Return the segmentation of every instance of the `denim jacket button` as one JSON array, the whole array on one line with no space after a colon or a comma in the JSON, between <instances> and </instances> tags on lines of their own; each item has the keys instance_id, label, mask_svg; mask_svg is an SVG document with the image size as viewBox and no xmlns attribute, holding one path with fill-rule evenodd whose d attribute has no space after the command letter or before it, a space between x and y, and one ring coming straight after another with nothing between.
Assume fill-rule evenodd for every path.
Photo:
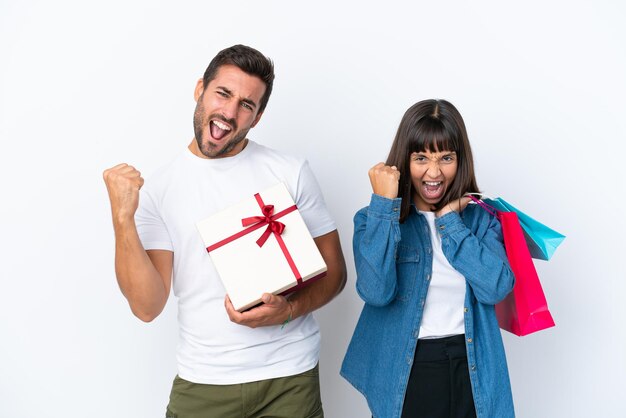
<instances>
[{"instance_id":1,"label":"denim jacket button","mask_svg":"<svg viewBox=\"0 0 626 418\"><path fill-rule=\"evenodd\" d=\"M464 313L467 313L468 312L468 308L466 306L464 309Z\"/></svg>"},{"instance_id":2,"label":"denim jacket button","mask_svg":"<svg viewBox=\"0 0 626 418\"><path fill-rule=\"evenodd\" d=\"M471 368L472 371L475 371L476 370L476 366L474 365L472 365Z\"/></svg>"},{"instance_id":3,"label":"denim jacket button","mask_svg":"<svg viewBox=\"0 0 626 418\"><path fill-rule=\"evenodd\" d=\"M468 343L472 343L473 339L472 341L472 338L468 338L467 341Z\"/></svg>"},{"instance_id":4,"label":"denim jacket button","mask_svg":"<svg viewBox=\"0 0 626 418\"><path fill-rule=\"evenodd\" d=\"M431 276L430 274L427 274L426 279L426 281L430 280Z\"/></svg>"}]
</instances>

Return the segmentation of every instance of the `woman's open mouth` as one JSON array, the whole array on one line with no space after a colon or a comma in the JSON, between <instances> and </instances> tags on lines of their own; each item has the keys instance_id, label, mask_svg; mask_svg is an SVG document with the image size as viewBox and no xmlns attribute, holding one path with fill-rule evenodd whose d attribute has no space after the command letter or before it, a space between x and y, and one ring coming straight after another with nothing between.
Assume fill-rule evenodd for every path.
<instances>
[{"instance_id":1,"label":"woman's open mouth","mask_svg":"<svg viewBox=\"0 0 626 418\"><path fill-rule=\"evenodd\" d=\"M444 191L445 191L444 186L442 181L436 182L424 181L421 188L424 198L429 199L437 200L443 197Z\"/></svg>"}]
</instances>

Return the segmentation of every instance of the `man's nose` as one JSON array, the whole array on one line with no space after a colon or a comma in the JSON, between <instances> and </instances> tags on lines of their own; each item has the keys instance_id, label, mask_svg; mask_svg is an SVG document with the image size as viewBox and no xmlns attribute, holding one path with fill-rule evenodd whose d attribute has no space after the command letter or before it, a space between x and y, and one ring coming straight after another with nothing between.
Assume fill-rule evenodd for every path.
<instances>
[{"instance_id":1,"label":"man's nose","mask_svg":"<svg viewBox=\"0 0 626 418\"><path fill-rule=\"evenodd\" d=\"M240 108L238 100L232 99L226 102L222 108L222 115L228 119L236 119L238 112Z\"/></svg>"}]
</instances>

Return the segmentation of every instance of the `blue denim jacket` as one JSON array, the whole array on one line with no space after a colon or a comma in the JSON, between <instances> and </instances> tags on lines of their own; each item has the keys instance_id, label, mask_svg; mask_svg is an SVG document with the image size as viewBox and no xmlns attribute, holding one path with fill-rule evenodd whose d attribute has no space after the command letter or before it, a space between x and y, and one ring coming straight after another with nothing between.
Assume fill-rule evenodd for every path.
<instances>
[{"instance_id":1,"label":"blue denim jacket","mask_svg":"<svg viewBox=\"0 0 626 418\"><path fill-rule=\"evenodd\" d=\"M363 393L375 418L400 418L417 341L432 268L432 249L427 221L413 206L405 222L399 223L400 199L387 199L373 194L370 206L360 210L354 217L355 228L353 243L357 277L356 290L365 303L341 369L341 374L358 390ZM452 212L436 219L435 224L441 235L443 252L452 266L466 278L465 315L466 347L473 395L478 418L506 418L515 416L503 343L495 314L494 304L502 300L512 289L515 280L507 261L499 221L476 205L470 205L460 214Z\"/></svg>"}]
</instances>

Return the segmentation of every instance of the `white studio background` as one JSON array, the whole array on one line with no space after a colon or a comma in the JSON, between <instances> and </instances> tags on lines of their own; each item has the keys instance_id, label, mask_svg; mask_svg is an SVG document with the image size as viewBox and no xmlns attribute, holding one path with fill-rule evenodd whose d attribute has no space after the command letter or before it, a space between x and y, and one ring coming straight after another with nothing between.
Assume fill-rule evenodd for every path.
<instances>
[{"instance_id":1,"label":"white studio background","mask_svg":"<svg viewBox=\"0 0 626 418\"><path fill-rule=\"evenodd\" d=\"M475 154L479 183L486 192L501 196L568 236L550 263L536 262L557 328L520 338L504 333L517 413L521 417L624 417L622 389L626 368L626 274L620 242L624 234L624 141L626 137L626 46L625 5L613 1L441 2L286 1L172 2L156 1L0 0L0 281L0 416L17 418L46 417L163 417L175 369L176 309L174 297L157 320L147 325L133 317L117 286L113 268L113 236L102 170L120 162L131 162L147 176L183 149L192 138L193 88L211 58L221 49L236 43L251 44L275 60L277 77L273 95L261 123L249 135L256 141L309 159L339 228L349 270L347 289L332 303L316 313L324 335L321 360L323 400L328 418L370 417L364 399L337 374L363 302L357 297L351 243L353 213L369 201L368 167L385 159L402 114L415 101L433 97L450 99L464 115Z\"/></svg>"}]
</instances>

